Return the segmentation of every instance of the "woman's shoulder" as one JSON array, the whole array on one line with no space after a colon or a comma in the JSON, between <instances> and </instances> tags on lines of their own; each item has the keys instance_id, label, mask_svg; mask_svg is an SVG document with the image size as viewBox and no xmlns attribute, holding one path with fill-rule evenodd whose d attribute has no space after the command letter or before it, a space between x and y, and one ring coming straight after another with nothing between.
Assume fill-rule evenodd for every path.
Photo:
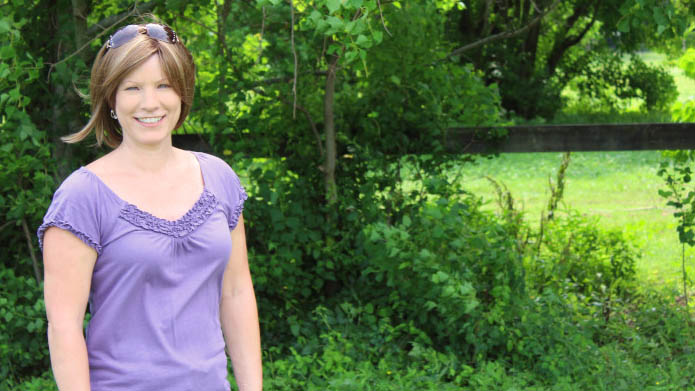
<instances>
[{"instance_id":1,"label":"woman's shoulder","mask_svg":"<svg viewBox=\"0 0 695 391\"><path fill-rule=\"evenodd\" d=\"M215 155L208 153L204 152L192 151L193 154L197 156L200 161L207 163L207 164L216 168L222 168L229 167L229 165L226 161L219 157Z\"/></svg>"},{"instance_id":2,"label":"woman's shoulder","mask_svg":"<svg viewBox=\"0 0 695 391\"><path fill-rule=\"evenodd\" d=\"M201 165L201 169L209 176L215 177L223 180L236 177L236 174L228 162L217 156L203 152L193 152L198 158Z\"/></svg>"},{"instance_id":3,"label":"woman's shoulder","mask_svg":"<svg viewBox=\"0 0 695 391\"><path fill-rule=\"evenodd\" d=\"M96 182L93 174L83 166L81 166L66 177L56 191L62 192L66 192L77 195L83 195L91 193L95 188Z\"/></svg>"}]
</instances>

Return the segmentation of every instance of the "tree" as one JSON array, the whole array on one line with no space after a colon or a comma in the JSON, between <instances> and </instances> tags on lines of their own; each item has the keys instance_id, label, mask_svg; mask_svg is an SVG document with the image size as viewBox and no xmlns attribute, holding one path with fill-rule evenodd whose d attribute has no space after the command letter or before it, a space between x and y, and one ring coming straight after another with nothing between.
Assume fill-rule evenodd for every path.
<instances>
[{"instance_id":1,"label":"tree","mask_svg":"<svg viewBox=\"0 0 695 391\"><path fill-rule=\"evenodd\" d=\"M536 116L551 117L561 106L560 91L591 62L605 63L608 59L635 52L645 45L665 46L664 42L680 41L693 19L692 8L679 1L610 0L534 1L502 1L481 0L467 2L465 7L453 8L449 14L449 35L465 45L453 51L462 63L471 62L485 73L487 81L499 83L504 108L528 119ZM471 45L470 43L484 41L486 45Z\"/></svg>"}]
</instances>

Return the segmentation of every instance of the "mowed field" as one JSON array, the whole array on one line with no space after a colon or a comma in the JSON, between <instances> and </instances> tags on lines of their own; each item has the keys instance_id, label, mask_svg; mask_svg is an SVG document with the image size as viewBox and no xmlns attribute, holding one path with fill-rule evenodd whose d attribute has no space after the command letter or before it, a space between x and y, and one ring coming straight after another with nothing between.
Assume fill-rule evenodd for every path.
<instances>
[{"instance_id":1,"label":"mowed field","mask_svg":"<svg viewBox=\"0 0 695 391\"><path fill-rule=\"evenodd\" d=\"M660 151L615 152L573 152L566 176L565 196L560 207L561 212L576 211L586 216L597 219L601 227L620 230L630 237L643 253L638 263L638 277L645 283L653 286L682 291L682 247L678 240L676 230L677 222L673 215L673 210L666 206L666 200L659 196L658 190L665 187L664 181L657 174L662 157ZM487 176L505 184L511 192L519 208L524 211L526 221L537 226L542 210L546 209L550 194L549 179L554 181L562 159L562 153L522 153L518 154L504 154L491 159L480 159L475 163L462 166L461 171L466 188L486 201L486 207L492 210L496 208L496 193ZM668 113L654 114L628 112L617 115L595 114L559 114L557 122L581 123L586 122L647 122L668 121ZM661 54L646 51L640 55L647 64L664 66L672 75L679 90L679 102L695 98L695 81L684 75L683 71ZM687 275L695 278L695 250L686 246L685 251Z\"/></svg>"},{"instance_id":2,"label":"mowed field","mask_svg":"<svg viewBox=\"0 0 695 391\"><path fill-rule=\"evenodd\" d=\"M663 188L663 180L657 175L661 154L657 151L637 151L633 152L576 152L571 154L571 161L567 170L564 198L559 210L562 214L572 210L597 220L600 225L608 229L619 229L632 238L643 254L642 259L638 263L638 277L649 284L666 288L681 289L681 246L677 239L676 222L671 209L666 206L666 201L658 195L658 189ZM519 209L524 211L525 219L537 227L542 210L546 209L550 194L549 179L554 180L562 159L562 153L525 153L521 154L504 154L492 159L479 159L477 163L465 165L460 170L466 189L485 200L487 209L496 210L496 193L487 176L505 184L512 194ZM690 276L695 272L695 251L686 247Z\"/></svg>"}]
</instances>

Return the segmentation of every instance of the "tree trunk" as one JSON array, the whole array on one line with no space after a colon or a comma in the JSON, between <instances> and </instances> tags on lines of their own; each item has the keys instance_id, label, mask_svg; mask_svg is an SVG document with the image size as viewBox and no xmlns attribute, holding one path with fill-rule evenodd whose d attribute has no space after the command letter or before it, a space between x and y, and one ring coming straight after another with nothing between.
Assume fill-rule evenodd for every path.
<instances>
[{"instance_id":1,"label":"tree trunk","mask_svg":"<svg viewBox=\"0 0 695 391\"><path fill-rule=\"evenodd\" d=\"M337 65L340 57L336 56L331 64L330 64L326 78L326 82L324 100L324 121L325 143L324 178L327 204L334 204L337 200L337 187L335 179L335 172L337 152L336 141L336 133L334 119L334 99L336 75Z\"/></svg>"},{"instance_id":2,"label":"tree trunk","mask_svg":"<svg viewBox=\"0 0 695 391\"><path fill-rule=\"evenodd\" d=\"M218 62L218 85L219 89L218 110L219 116L226 115L227 110L226 99L228 95L227 84L227 67L230 65L225 60L228 54L226 48L226 21L231 9L231 0L224 0L222 4L217 3L217 33L219 61Z\"/></svg>"},{"instance_id":3,"label":"tree trunk","mask_svg":"<svg viewBox=\"0 0 695 391\"><path fill-rule=\"evenodd\" d=\"M70 173L73 151L71 146L61 141L60 137L77 131L83 126L79 114L81 110L82 100L71 87L55 83L53 90L54 99L51 110L54 129L50 132L52 141L55 146L54 157L57 164L56 173L60 180L64 178ZM55 24L53 34L67 38L67 42L59 43L55 51L56 55L56 62L63 58L66 53L74 52L87 41L87 15L89 7L89 0L72 0L69 6L72 8L72 18L63 19L59 14L61 9L68 6L59 0L53 8ZM77 55L87 64L87 52L83 51ZM66 34L71 24L73 29L73 34Z\"/></svg>"}]
</instances>

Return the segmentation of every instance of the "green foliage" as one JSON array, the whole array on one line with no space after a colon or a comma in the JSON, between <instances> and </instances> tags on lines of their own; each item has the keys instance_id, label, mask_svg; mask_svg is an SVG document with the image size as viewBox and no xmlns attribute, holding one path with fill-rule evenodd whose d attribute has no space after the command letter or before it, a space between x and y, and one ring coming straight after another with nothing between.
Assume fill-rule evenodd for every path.
<instances>
[{"instance_id":1,"label":"green foliage","mask_svg":"<svg viewBox=\"0 0 695 391\"><path fill-rule=\"evenodd\" d=\"M10 379L6 379L4 382L0 380L0 389L11 391L59 391L53 377L51 372L47 372L42 375L43 376L27 378L26 380L19 383L15 383Z\"/></svg>"},{"instance_id":2,"label":"green foliage","mask_svg":"<svg viewBox=\"0 0 695 391\"><path fill-rule=\"evenodd\" d=\"M632 55L626 66L620 55L597 51L581 58L573 65L575 77L571 84L575 87L579 95L578 99L580 105L590 103L595 111L614 111L630 107L632 100L641 101L640 108L647 111L663 110L671 106L676 100L678 93L673 77L662 67L648 65L637 56Z\"/></svg>"},{"instance_id":3,"label":"green foliage","mask_svg":"<svg viewBox=\"0 0 695 391\"><path fill-rule=\"evenodd\" d=\"M528 262L528 276L533 286L540 290L551 289L557 292L571 291L588 298L604 299L609 296L611 291L623 292L635 282L635 268L639 255L633 245L626 239L621 231L602 229L596 220L587 218L575 213L564 216L558 216L554 219L545 222L537 253L532 253Z\"/></svg>"},{"instance_id":4,"label":"green foliage","mask_svg":"<svg viewBox=\"0 0 695 391\"><path fill-rule=\"evenodd\" d=\"M17 276L13 270L0 265L0 380L0 388L4 382L16 381L27 376L43 373L48 367L48 353L46 347L46 328L45 313L42 294L42 287L31 277Z\"/></svg>"},{"instance_id":5,"label":"green foliage","mask_svg":"<svg viewBox=\"0 0 695 391\"><path fill-rule=\"evenodd\" d=\"M497 224L479 210L479 205L471 201L459 202L440 199L436 203L423 205L422 209L394 224L377 223L364 227L368 240L365 246L365 257L368 263L363 273L362 284L375 283L380 285L365 287L381 311L405 322L413 321L418 328L425 330L436 345L446 345L455 352L471 359L481 359L499 354L513 347L508 328L509 324L517 315L518 303L525 296L521 260L514 250L514 244L503 225Z\"/></svg>"},{"instance_id":6,"label":"green foliage","mask_svg":"<svg viewBox=\"0 0 695 391\"><path fill-rule=\"evenodd\" d=\"M487 2L379 2L375 0L288 2L265 0L246 2L175 1L146 3L178 32L196 58L198 82L194 110L182 131L202 134L241 173L250 196L246 211L250 262L257 290L265 348L266 388L281 390L399 390L498 389L647 389L665 372L639 366L652 359L676 372L693 368L682 358L692 342L678 336L678 319L667 305L657 316L639 311L655 302L646 300L635 309L611 297L611 322L599 322L596 308L631 279L636 255L625 238L579 218L558 219L547 226L539 253L530 255L520 236L534 233L516 213L500 218L482 210L480 203L460 190L460 180L443 174L455 164L470 160L438 154L448 127L463 125L494 125L501 122L502 106L523 116L550 115L562 106L558 93L585 49L577 44L556 69L549 65L555 43L575 37L584 26L561 28L581 2L562 2L535 32L536 50L533 35L502 40L449 60L443 60L456 46L524 26L533 15L496 2L489 18L473 18L474 23L453 23L462 28L485 22L496 30L479 29L472 34L451 34L451 22L469 10L481 11ZM25 390L54 389L48 369L44 315L29 248L37 245L32 235L59 179L84 161L62 145L47 142L81 127L88 112L73 92L73 86L85 91L89 60L99 45L99 39L71 57L72 53L109 24L102 22L126 11L125 4L92 1L86 17L89 29L101 22L99 29L81 34L79 13L63 12L74 4L62 0L48 4L22 1L7 3L0 21L0 59L0 242L22 244L0 249L0 356L2 387ZM662 28L680 15L680 6L661 8L643 2L614 0L597 5L600 27L590 28L591 45L601 46L599 37L610 37L618 24L623 31L616 45L634 50L644 29L633 28L655 19L657 32L668 38L681 27ZM644 100L647 109L669 104L671 85L657 70L635 62L620 70L621 95ZM332 206L325 206L323 190L328 111L332 109L337 141L336 178L338 198ZM335 95L328 100L326 75L333 63L337 67ZM619 336L626 345L608 345L611 336ZM577 19L584 24L595 18L587 14ZM673 384L690 381L672 374ZM634 328L649 324L644 336ZM401 156L414 151L430 154ZM525 269L522 259L534 261Z\"/></svg>"},{"instance_id":7,"label":"green foliage","mask_svg":"<svg viewBox=\"0 0 695 391\"><path fill-rule=\"evenodd\" d=\"M39 69L43 66L41 59L35 59L26 50L26 46L20 29L29 21L25 19L16 20L10 14L0 19L0 41L11 43L0 51L0 111L0 186L3 190L0 196L0 221L4 221L0 228L0 241L4 243L25 243L33 240L33 236L28 238L23 234L21 226L37 227L52 193L54 182L48 173L47 168L51 163L49 146L44 132L35 125L29 111L32 100L26 95L25 88L39 78ZM31 266L26 252L21 254L9 248L1 248L0 253L0 265L20 265L17 269L22 274L27 272Z\"/></svg>"},{"instance_id":8,"label":"green foliage","mask_svg":"<svg viewBox=\"0 0 695 391\"><path fill-rule=\"evenodd\" d=\"M462 50L461 63L472 63L485 73L485 79L500 86L503 107L512 115L528 119L539 117L550 119L564 106L559 94L573 79L584 76L587 63L594 62L604 65L614 57L634 53L647 44L667 50L679 44L692 23L692 13L686 2L651 0L607 0L590 4L583 0L573 0L560 2L545 1L531 5L525 2L502 2L474 1L466 2L466 6L449 10L448 36L458 41ZM610 92L616 87L629 94L645 100L647 109L657 108L671 99L672 84L657 70L636 63L633 69L621 72L623 81L631 83L621 86L607 83L591 93L606 89ZM489 39L485 45L473 45L489 37L499 37L506 35L505 39ZM608 72L599 78L607 81L612 75ZM650 84L655 81L666 84Z\"/></svg>"}]
</instances>

